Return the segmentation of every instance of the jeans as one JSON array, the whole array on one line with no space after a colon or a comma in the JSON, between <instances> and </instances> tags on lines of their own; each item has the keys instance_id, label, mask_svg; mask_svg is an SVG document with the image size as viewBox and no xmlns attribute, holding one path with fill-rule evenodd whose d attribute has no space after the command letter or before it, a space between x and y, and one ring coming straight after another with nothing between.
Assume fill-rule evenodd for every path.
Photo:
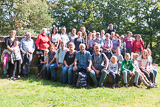
<instances>
[{"instance_id":1,"label":"jeans","mask_svg":"<svg viewBox=\"0 0 160 107\"><path fill-rule=\"evenodd\" d=\"M130 73L124 70L123 72L122 70L124 83L128 83L127 80L127 75L130 75ZM135 73L134 83L138 83L139 74L136 70Z\"/></svg>"},{"instance_id":2,"label":"jeans","mask_svg":"<svg viewBox=\"0 0 160 107\"><path fill-rule=\"evenodd\" d=\"M132 49L133 48L126 48L126 53L130 53L131 56Z\"/></svg>"},{"instance_id":3,"label":"jeans","mask_svg":"<svg viewBox=\"0 0 160 107\"><path fill-rule=\"evenodd\" d=\"M154 78L153 82L155 83L156 81L157 71L154 69L153 68Z\"/></svg>"},{"instance_id":4,"label":"jeans","mask_svg":"<svg viewBox=\"0 0 160 107\"><path fill-rule=\"evenodd\" d=\"M7 70L9 69L9 62L7 62L5 67L3 67L4 74L7 74Z\"/></svg>"},{"instance_id":5,"label":"jeans","mask_svg":"<svg viewBox=\"0 0 160 107\"><path fill-rule=\"evenodd\" d=\"M57 80L56 76L56 72L55 71L57 68L57 64L55 63L50 65L51 77L52 82L53 81Z\"/></svg>"},{"instance_id":6,"label":"jeans","mask_svg":"<svg viewBox=\"0 0 160 107\"><path fill-rule=\"evenodd\" d=\"M32 58L32 54L29 61L30 62L26 61L25 57L24 59L24 54L22 54L23 64L23 74L25 75L30 73L30 67Z\"/></svg>"},{"instance_id":7,"label":"jeans","mask_svg":"<svg viewBox=\"0 0 160 107\"><path fill-rule=\"evenodd\" d=\"M119 73L115 74L113 72L109 72L110 75L112 76L113 84L117 83L118 84L119 84L120 76L120 74Z\"/></svg>"},{"instance_id":8,"label":"jeans","mask_svg":"<svg viewBox=\"0 0 160 107\"><path fill-rule=\"evenodd\" d=\"M94 85L104 86L103 85L103 83L107 75L107 71L105 70L101 72L101 74L99 82L97 80L97 75L95 71L93 70L91 70L90 73L90 75L94 83Z\"/></svg>"},{"instance_id":9,"label":"jeans","mask_svg":"<svg viewBox=\"0 0 160 107\"><path fill-rule=\"evenodd\" d=\"M50 69L49 69L51 65L51 64L46 67L46 64L44 64L40 72L43 72L44 71L46 81L47 80L51 79L50 78Z\"/></svg>"},{"instance_id":10,"label":"jeans","mask_svg":"<svg viewBox=\"0 0 160 107\"><path fill-rule=\"evenodd\" d=\"M140 69L144 74L147 78L147 79L153 83L155 79L155 77L152 69L152 72L150 69L150 75L147 71Z\"/></svg>"},{"instance_id":11,"label":"jeans","mask_svg":"<svg viewBox=\"0 0 160 107\"><path fill-rule=\"evenodd\" d=\"M73 66L69 68L67 68L64 66L61 73L63 76L62 83L67 83L67 74L68 76L68 84L72 84L72 77L73 67L75 66Z\"/></svg>"}]
</instances>

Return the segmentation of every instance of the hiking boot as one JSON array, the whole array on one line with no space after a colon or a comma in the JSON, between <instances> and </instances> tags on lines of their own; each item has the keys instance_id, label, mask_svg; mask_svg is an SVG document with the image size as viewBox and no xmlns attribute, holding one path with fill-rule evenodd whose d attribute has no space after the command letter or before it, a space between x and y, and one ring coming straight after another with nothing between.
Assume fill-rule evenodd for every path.
<instances>
[{"instance_id":1,"label":"hiking boot","mask_svg":"<svg viewBox=\"0 0 160 107\"><path fill-rule=\"evenodd\" d=\"M120 84L117 84L117 87L120 88L121 88Z\"/></svg>"},{"instance_id":2,"label":"hiking boot","mask_svg":"<svg viewBox=\"0 0 160 107\"><path fill-rule=\"evenodd\" d=\"M11 77L10 81L11 79L13 82L14 78L15 77Z\"/></svg>"},{"instance_id":3,"label":"hiking boot","mask_svg":"<svg viewBox=\"0 0 160 107\"><path fill-rule=\"evenodd\" d=\"M127 88L128 88L128 84L126 83L123 85Z\"/></svg>"},{"instance_id":4,"label":"hiking boot","mask_svg":"<svg viewBox=\"0 0 160 107\"><path fill-rule=\"evenodd\" d=\"M135 83L133 83L133 87L134 86L138 88L142 88L139 86Z\"/></svg>"}]
</instances>

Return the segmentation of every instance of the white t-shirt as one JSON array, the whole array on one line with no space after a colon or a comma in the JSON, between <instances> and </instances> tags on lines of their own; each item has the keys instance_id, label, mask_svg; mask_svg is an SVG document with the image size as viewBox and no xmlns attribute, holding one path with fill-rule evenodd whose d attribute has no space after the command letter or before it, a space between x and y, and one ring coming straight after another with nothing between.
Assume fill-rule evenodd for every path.
<instances>
[{"instance_id":1,"label":"white t-shirt","mask_svg":"<svg viewBox=\"0 0 160 107\"><path fill-rule=\"evenodd\" d=\"M61 34L61 41L65 42L66 44L69 40L68 35L64 34Z\"/></svg>"},{"instance_id":2,"label":"white t-shirt","mask_svg":"<svg viewBox=\"0 0 160 107\"><path fill-rule=\"evenodd\" d=\"M147 59L142 59L142 55L138 57L138 61L141 61L141 66L142 68L146 68L147 61L148 62L150 61Z\"/></svg>"},{"instance_id":3,"label":"white t-shirt","mask_svg":"<svg viewBox=\"0 0 160 107\"><path fill-rule=\"evenodd\" d=\"M60 35L58 34L53 35L55 34L49 34L50 39L51 37L51 42L53 43L58 42L59 39L60 41Z\"/></svg>"}]
</instances>

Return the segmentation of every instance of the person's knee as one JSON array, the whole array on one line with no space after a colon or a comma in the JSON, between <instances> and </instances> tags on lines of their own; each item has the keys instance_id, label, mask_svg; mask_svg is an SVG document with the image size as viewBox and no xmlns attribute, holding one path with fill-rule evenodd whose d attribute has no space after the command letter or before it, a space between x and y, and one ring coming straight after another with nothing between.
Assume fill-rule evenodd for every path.
<instances>
[{"instance_id":1,"label":"person's knee","mask_svg":"<svg viewBox=\"0 0 160 107\"><path fill-rule=\"evenodd\" d=\"M93 70L91 70L90 73L90 75L95 75L95 71Z\"/></svg>"}]
</instances>

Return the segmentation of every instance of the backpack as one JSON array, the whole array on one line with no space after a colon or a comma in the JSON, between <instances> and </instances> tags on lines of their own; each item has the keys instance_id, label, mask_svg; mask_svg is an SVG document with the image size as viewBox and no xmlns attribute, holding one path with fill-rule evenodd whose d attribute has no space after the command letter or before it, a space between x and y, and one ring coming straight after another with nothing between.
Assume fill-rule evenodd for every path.
<instances>
[{"instance_id":1,"label":"backpack","mask_svg":"<svg viewBox=\"0 0 160 107\"><path fill-rule=\"evenodd\" d=\"M87 87L87 74L83 72L79 72L78 75L78 77L76 85L77 88L82 88Z\"/></svg>"}]
</instances>

